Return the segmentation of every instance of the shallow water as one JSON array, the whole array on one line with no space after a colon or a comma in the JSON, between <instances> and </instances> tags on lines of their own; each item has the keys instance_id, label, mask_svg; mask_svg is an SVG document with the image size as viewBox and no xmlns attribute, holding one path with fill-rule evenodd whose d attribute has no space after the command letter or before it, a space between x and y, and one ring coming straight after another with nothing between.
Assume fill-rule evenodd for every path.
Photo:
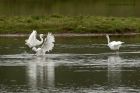
<instances>
[{"instance_id":1,"label":"shallow water","mask_svg":"<svg viewBox=\"0 0 140 93\"><path fill-rule=\"evenodd\" d=\"M29 93L70 93L108 93L112 92L127 93L136 93L140 91L140 50L140 38L139 34L136 36L111 36L111 40L121 40L125 42L125 43L120 50L118 54L110 50L106 45L106 40L105 36L78 37L56 37L56 41L54 50L48 54L44 56L36 56L28 47L24 45L24 41L26 37L0 37L0 92Z\"/></svg>"}]
</instances>

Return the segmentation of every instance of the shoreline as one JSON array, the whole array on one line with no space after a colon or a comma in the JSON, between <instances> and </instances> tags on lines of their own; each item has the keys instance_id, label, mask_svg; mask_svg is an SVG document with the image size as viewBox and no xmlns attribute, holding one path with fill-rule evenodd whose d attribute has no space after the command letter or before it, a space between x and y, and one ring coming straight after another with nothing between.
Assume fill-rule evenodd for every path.
<instances>
[{"instance_id":1,"label":"shoreline","mask_svg":"<svg viewBox=\"0 0 140 93\"><path fill-rule=\"evenodd\" d=\"M35 31L36 29L38 33L45 33L50 32L58 34L68 33L81 34L83 37L83 34L93 34L89 36L94 36L94 33L97 34L101 35L103 33L111 33L109 34L116 33L124 34L131 33L140 33L140 18L132 17L112 17L94 16L65 16L55 15L52 15L48 16L15 16L5 17L7 16L0 17L0 34L30 34L34 28Z\"/></svg>"},{"instance_id":2,"label":"shoreline","mask_svg":"<svg viewBox=\"0 0 140 93\"><path fill-rule=\"evenodd\" d=\"M86 36L84 37L91 36L103 36L107 34L110 35L119 36L122 35L120 36L124 35L127 36L140 35L140 33L122 33L124 34L120 33L121 34L117 33L98 33L100 34L96 33L83 33L85 34L77 33L61 33L59 34L54 34L54 36L58 37L62 36L65 37L78 36ZM31 34L0 34L0 37L26 37L30 35ZM47 35L46 33L45 35Z\"/></svg>"}]
</instances>

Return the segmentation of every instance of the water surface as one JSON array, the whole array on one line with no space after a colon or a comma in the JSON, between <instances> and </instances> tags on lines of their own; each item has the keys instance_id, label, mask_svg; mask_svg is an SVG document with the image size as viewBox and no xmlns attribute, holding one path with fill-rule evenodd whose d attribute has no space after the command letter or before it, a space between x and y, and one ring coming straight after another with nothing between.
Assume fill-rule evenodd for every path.
<instances>
[{"instance_id":1,"label":"water surface","mask_svg":"<svg viewBox=\"0 0 140 93\"><path fill-rule=\"evenodd\" d=\"M138 35L136 36L111 36L111 40L121 40L125 42L125 43L121 48L119 53L116 53L110 50L106 45L106 40L105 36L78 37L56 37L56 41L54 50L44 56L36 56L28 47L24 45L24 41L26 37L0 37L0 92L12 93L21 93L19 92L25 93L29 92L30 93L43 93L41 92L49 93L53 92L54 93L94 93L98 92L103 93L117 92L122 93L136 93L140 91L140 46L140 36Z\"/></svg>"}]
</instances>

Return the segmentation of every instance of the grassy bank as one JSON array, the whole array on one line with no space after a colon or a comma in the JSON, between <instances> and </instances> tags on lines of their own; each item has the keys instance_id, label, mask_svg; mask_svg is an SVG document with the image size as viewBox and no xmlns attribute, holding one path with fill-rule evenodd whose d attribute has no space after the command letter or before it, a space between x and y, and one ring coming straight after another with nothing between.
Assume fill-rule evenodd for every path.
<instances>
[{"instance_id":1,"label":"grassy bank","mask_svg":"<svg viewBox=\"0 0 140 93\"><path fill-rule=\"evenodd\" d=\"M104 17L86 16L74 16L76 17L68 16L63 16L53 15L51 16L16 16L4 17L0 17L0 33L3 34L13 34L18 33L18 34L22 33L24 34L29 33L34 29L38 30L39 33L53 32L56 33L130 33L139 33L140 31L140 18L133 18L113 17Z\"/></svg>"}]
</instances>

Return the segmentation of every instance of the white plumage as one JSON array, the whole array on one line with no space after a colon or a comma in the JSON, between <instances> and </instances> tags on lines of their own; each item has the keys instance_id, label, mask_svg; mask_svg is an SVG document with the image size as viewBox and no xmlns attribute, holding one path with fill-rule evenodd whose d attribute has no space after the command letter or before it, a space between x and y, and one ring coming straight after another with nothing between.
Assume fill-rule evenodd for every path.
<instances>
[{"instance_id":1,"label":"white plumage","mask_svg":"<svg viewBox=\"0 0 140 93\"><path fill-rule=\"evenodd\" d=\"M53 49L55 40L54 35L53 35L50 33L49 32L46 38L45 38L43 43L41 47L38 48L34 47L31 49L36 52L37 55L43 55L47 52L51 51Z\"/></svg>"},{"instance_id":2,"label":"white plumage","mask_svg":"<svg viewBox=\"0 0 140 93\"><path fill-rule=\"evenodd\" d=\"M45 39L43 44L41 48L42 48L46 51L48 52L52 50L53 49L55 40L54 35L53 35L50 33L48 33L47 37Z\"/></svg>"},{"instance_id":3,"label":"white plumage","mask_svg":"<svg viewBox=\"0 0 140 93\"><path fill-rule=\"evenodd\" d=\"M109 35L106 35L107 41L108 41L108 45L111 50L119 50L119 49L124 42L118 41L114 41L110 42L110 40Z\"/></svg>"},{"instance_id":4,"label":"white plumage","mask_svg":"<svg viewBox=\"0 0 140 93\"><path fill-rule=\"evenodd\" d=\"M36 30L32 30L34 31L32 32L27 40L24 41L27 43L24 43L30 47L30 48L38 46L42 44L43 42L43 34L40 34L40 38L41 40L40 42L37 38L37 31Z\"/></svg>"}]
</instances>

